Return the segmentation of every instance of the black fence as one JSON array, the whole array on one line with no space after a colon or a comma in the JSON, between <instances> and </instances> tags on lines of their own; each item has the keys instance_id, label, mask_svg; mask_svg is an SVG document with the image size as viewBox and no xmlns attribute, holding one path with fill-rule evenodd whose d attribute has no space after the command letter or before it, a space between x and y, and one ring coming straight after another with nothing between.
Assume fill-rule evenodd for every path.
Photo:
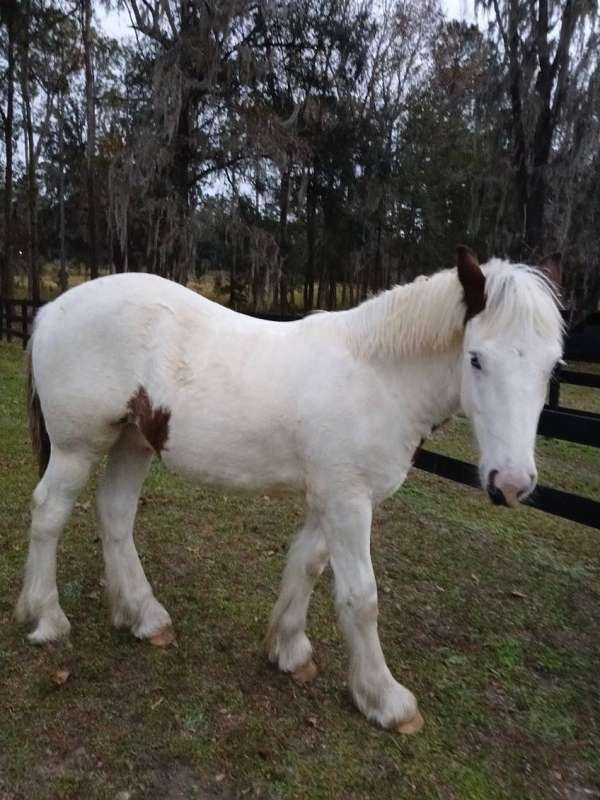
<instances>
[{"instance_id":1,"label":"black fence","mask_svg":"<svg viewBox=\"0 0 600 800\"><path fill-rule=\"evenodd\" d=\"M13 338L22 340L23 348L25 348L31 332L34 317L37 310L42 304L37 304L29 300L17 300L0 298L0 340L4 337L11 342Z\"/></svg>"},{"instance_id":2,"label":"black fence","mask_svg":"<svg viewBox=\"0 0 600 800\"><path fill-rule=\"evenodd\" d=\"M541 415L537 434L597 448L600 447L600 414L562 407L560 403L560 389L563 384L568 384L600 389L600 374L562 369L555 373L550 384L548 402ZM548 513L595 528L600 530L600 501L550 487L538 485L534 493L526 500L526 504ZM478 469L472 464L427 450L420 450L415 459L415 466L420 469L468 486L479 486ZM600 313L595 313L569 333L565 348L565 359L600 364ZM25 349L30 333L37 306L30 300L0 300L0 337L20 339ZM275 321L292 321L300 319L301 315L253 314L249 316Z\"/></svg>"}]
</instances>

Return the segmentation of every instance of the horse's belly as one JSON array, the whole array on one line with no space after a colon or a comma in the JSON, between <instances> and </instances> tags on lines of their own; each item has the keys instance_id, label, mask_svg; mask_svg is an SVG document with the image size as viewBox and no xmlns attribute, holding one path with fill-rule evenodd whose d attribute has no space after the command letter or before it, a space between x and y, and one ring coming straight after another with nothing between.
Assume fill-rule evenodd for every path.
<instances>
[{"instance_id":1,"label":"horse's belly","mask_svg":"<svg viewBox=\"0 0 600 800\"><path fill-rule=\"evenodd\" d=\"M304 485L304 472L289 432L279 430L274 426L228 424L221 419L215 418L211 424L196 422L174 424L162 456L164 462L167 467L197 483L245 491L259 491L269 494L303 491Z\"/></svg>"},{"instance_id":2,"label":"horse's belly","mask_svg":"<svg viewBox=\"0 0 600 800\"><path fill-rule=\"evenodd\" d=\"M289 468L283 470L280 465L267 465L259 459L234 460L222 457L210 457L216 454L208 453L206 458L188 458L180 453L173 453L166 451L163 455L163 461L168 468L193 482L207 486L217 487L247 492L260 492L271 496L299 492L305 488L300 472Z\"/></svg>"}]
</instances>

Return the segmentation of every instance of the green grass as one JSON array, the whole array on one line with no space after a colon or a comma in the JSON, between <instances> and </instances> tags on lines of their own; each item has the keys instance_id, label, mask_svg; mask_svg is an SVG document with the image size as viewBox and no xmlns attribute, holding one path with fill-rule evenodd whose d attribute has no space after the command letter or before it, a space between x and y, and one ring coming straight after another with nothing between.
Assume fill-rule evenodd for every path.
<instances>
[{"instance_id":1,"label":"green grass","mask_svg":"<svg viewBox=\"0 0 600 800\"><path fill-rule=\"evenodd\" d=\"M600 791L600 544L599 532L524 507L514 511L489 506L481 493L414 470L402 490L376 512L373 531L373 557L380 590L380 631L388 663L397 676L417 694L427 725L417 737L403 738L372 728L354 709L347 695L344 648L334 622L328 574L320 581L311 609L309 628L321 671L313 686L301 689L266 665L261 644L269 611L274 601L290 537L302 519L300 502L228 495L191 486L154 464L138 515L136 538L147 575L175 621L179 646L163 652L110 628L102 585L102 557L95 530L92 485L79 502L60 548L59 577L62 604L73 625L70 643L42 649L31 647L11 617L25 557L29 499L36 479L25 426L21 350L3 343L0 347L0 799L213 798L257 797L281 800L304 798L481 800L596 797ZM600 487L600 454L595 450L550 440L538 441L542 481L598 498ZM472 456L468 424L459 418L438 433L430 445L453 455ZM50 678L59 669L70 670L69 681L57 688ZM572 403L590 401L572 388Z\"/></svg>"}]
</instances>

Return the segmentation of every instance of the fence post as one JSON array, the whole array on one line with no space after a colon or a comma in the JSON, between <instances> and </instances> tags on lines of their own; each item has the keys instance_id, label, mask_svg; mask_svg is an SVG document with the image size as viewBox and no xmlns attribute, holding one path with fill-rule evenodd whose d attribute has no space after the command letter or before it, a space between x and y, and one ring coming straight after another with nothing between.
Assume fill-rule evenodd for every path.
<instances>
[{"instance_id":1,"label":"fence post","mask_svg":"<svg viewBox=\"0 0 600 800\"><path fill-rule=\"evenodd\" d=\"M550 408L555 409L559 408L560 392L560 367L557 366L551 377L549 388L549 397L548 404Z\"/></svg>"},{"instance_id":2,"label":"fence post","mask_svg":"<svg viewBox=\"0 0 600 800\"><path fill-rule=\"evenodd\" d=\"M5 315L6 319L7 341L10 342L12 341L12 304L10 298L6 303Z\"/></svg>"},{"instance_id":3,"label":"fence post","mask_svg":"<svg viewBox=\"0 0 600 800\"><path fill-rule=\"evenodd\" d=\"M21 321L22 339L23 349L26 349L27 345L28 335L28 305L25 301L21 303Z\"/></svg>"},{"instance_id":4,"label":"fence post","mask_svg":"<svg viewBox=\"0 0 600 800\"><path fill-rule=\"evenodd\" d=\"M0 300L0 341L1 341L3 337L4 323L4 309L5 305L1 297Z\"/></svg>"}]
</instances>

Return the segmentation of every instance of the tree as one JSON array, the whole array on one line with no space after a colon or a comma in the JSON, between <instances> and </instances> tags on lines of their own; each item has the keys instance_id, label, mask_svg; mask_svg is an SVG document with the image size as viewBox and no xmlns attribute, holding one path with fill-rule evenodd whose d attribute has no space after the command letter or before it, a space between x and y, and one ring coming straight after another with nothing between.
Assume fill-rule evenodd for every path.
<instances>
[{"instance_id":1,"label":"tree","mask_svg":"<svg viewBox=\"0 0 600 800\"><path fill-rule=\"evenodd\" d=\"M539 256L547 243L546 219L553 148L557 132L563 120L566 102L580 66L575 51L585 49L585 38L593 38L594 25L592 17L596 10L596 3L571 0L537 0L531 3L518 0L479 0L480 4L493 11L500 44L503 50L506 67L507 91L510 99L512 154L514 177L514 216L512 220L517 237L512 248L516 255Z\"/></svg>"},{"instance_id":2,"label":"tree","mask_svg":"<svg viewBox=\"0 0 600 800\"><path fill-rule=\"evenodd\" d=\"M2 4L0 12L0 22L6 27L6 55L7 59L6 82L6 111L1 110L4 134L5 154L4 216L4 250L2 256L2 273L0 283L0 294L4 297L12 298L14 273L12 249L13 187L13 159L15 64L17 10L16 0Z\"/></svg>"},{"instance_id":3,"label":"tree","mask_svg":"<svg viewBox=\"0 0 600 800\"><path fill-rule=\"evenodd\" d=\"M81 23L85 70L86 122L87 135L86 150L86 174L87 194L88 244L89 251L88 258L90 277L94 280L98 275L97 223L96 204L97 200L95 167L96 159L96 127L94 63L94 42L92 24L92 7L91 0L80 0Z\"/></svg>"},{"instance_id":4,"label":"tree","mask_svg":"<svg viewBox=\"0 0 600 800\"><path fill-rule=\"evenodd\" d=\"M570 305L592 309L600 297L598 224L599 218L600 64L595 0L479 0L488 10L488 28L444 20L437 0L284 0L276 5L258 0L124 0L136 38L126 43L108 39L94 23L91 0L12 0L0 10L0 98L5 176L3 188L2 293L8 292L25 250L32 296L38 294L38 268L53 277L53 260L58 261L58 287L67 288L67 263L85 260L92 276L102 271L147 270L184 282L206 269L219 270L214 293L234 307L284 310L346 306L371 293L450 263L456 242L467 240L484 255L508 255L531 263L544 251L564 251Z\"/></svg>"}]
</instances>

